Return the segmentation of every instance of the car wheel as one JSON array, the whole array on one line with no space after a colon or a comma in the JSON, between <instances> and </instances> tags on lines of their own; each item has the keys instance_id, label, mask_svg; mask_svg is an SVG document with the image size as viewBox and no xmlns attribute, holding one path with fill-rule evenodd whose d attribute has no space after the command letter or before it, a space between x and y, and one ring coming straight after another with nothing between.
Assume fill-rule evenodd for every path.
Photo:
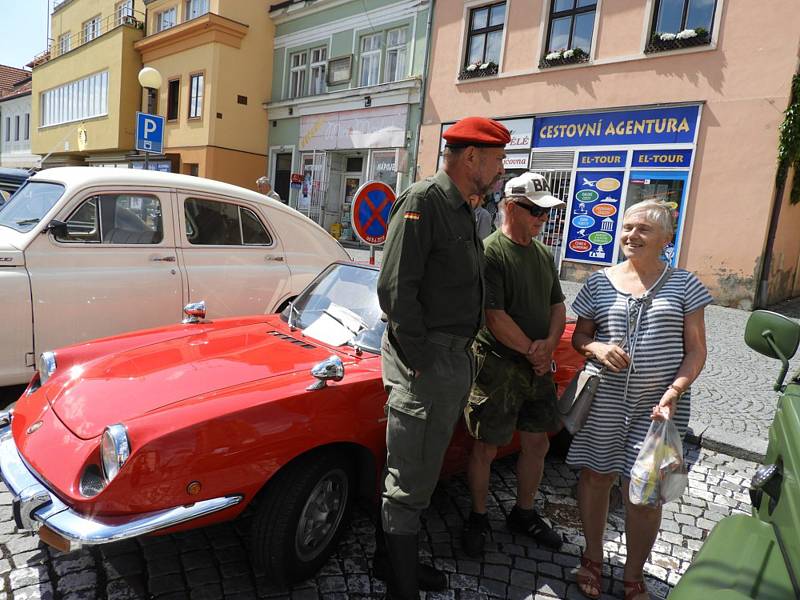
<instances>
[{"instance_id":1,"label":"car wheel","mask_svg":"<svg viewBox=\"0 0 800 600\"><path fill-rule=\"evenodd\" d=\"M290 466L271 482L257 510L253 524L252 537L252 548L256 564L264 568L268 576L274 583L284 586L310 578L323 566L333 552L348 521L354 493L354 476L352 463L341 453L316 454L301 459Z\"/></svg>"}]
</instances>

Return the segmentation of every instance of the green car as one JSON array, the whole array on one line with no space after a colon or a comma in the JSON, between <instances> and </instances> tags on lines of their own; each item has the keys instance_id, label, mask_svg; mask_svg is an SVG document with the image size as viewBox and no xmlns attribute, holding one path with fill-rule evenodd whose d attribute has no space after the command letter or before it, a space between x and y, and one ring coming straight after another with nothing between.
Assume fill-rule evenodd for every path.
<instances>
[{"instance_id":1,"label":"green car","mask_svg":"<svg viewBox=\"0 0 800 600\"><path fill-rule=\"evenodd\" d=\"M750 492L753 508L752 515L734 515L721 520L713 530L692 564L669 596L670 600L694 600L701 598L712 600L787 600L800 597L800 370L784 385L790 359L794 356L800 342L800 325L781 315L766 311L755 311L749 318L745 332L745 340L748 346L760 353L780 360L783 366L774 390L782 392L770 431L765 464L758 468L751 482Z\"/></svg>"}]
</instances>

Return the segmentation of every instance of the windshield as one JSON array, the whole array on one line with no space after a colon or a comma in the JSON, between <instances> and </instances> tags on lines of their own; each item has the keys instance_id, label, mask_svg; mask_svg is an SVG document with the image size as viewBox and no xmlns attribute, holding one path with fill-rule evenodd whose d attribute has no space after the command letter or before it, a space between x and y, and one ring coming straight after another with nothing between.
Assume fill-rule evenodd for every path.
<instances>
[{"instance_id":1,"label":"windshield","mask_svg":"<svg viewBox=\"0 0 800 600\"><path fill-rule=\"evenodd\" d=\"M0 225L12 228L21 232L29 232L49 212L64 192L64 186L59 184L33 181L28 181L11 196L0 212Z\"/></svg>"},{"instance_id":2,"label":"windshield","mask_svg":"<svg viewBox=\"0 0 800 600\"><path fill-rule=\"evenodd\" d=\"M334 264L329 267L282 312L281 317L291 325L303 330L304 335L333 346L350 345L379 354L382 335L386 325L381 319L382 312L378 303L377 292L378 271L357 265Z\"/></svg>"}]
</instances>

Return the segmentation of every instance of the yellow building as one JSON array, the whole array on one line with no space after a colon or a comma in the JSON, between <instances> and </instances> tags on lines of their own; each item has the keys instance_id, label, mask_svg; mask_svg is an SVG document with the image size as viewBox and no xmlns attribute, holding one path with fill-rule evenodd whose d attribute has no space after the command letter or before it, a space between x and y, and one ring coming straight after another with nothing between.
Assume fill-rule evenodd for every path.
<instances>
[{"instance_id":1,"label":"yellow building","mask_svg":"<svg viewBox=\"0 0 800 600\"><path fill-rule=\"evenodd\" d=\"M157 113L166 118L164 154L173 159L173 168L178 171L224 181L253 189L257 178L266 173L267 118L263 106L269 99L272 70L272 51L274 27L268 16L269 0L146 0L146 36L133 45L141 54L143 65L154 68L161 74L163 82L157 94Z\"/></svg>"},{"instance_id":2,"label":"yellow building","mask_svg":"<svg viewBox=\"0 0 800 600\"><path fill-rule=\"evenodd\" d=\"M52 42L50 48L33 62L31 152L45 157L44 165L109 164L128 166L134 144L135 113L141 106L141 90L136 77L142 65L139 54L133 44L144 37L144 0L63 0L55 5L51 17Z\"/></svg>"}]
</instances>

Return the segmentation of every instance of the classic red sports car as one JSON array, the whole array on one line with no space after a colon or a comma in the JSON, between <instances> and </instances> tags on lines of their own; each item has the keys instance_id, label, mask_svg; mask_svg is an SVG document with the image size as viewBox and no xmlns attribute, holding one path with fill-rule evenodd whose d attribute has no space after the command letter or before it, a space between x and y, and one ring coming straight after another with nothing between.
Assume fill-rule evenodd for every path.
<instances>
[{"instance_id":1,"label":"classic red sports car","mask_svg":"<svg viewBox=\"0 0 800 600\"><path fill-rule=\"evenodd\" d=\"M307 579L326 562L345 526L355 496L375 497L385 451L385 394L381 382L379 348L384 327L376 295L377 269L350 263L336 263L324 270L282 314L204 321L204 307L189 305L184 323L102 339L42 354L35 377L12 411L0 416L0 471L14 498L14 514L19 529L37 530L42 540L64 551L147 534L175 531L232 519L254 502L252 553L278 584ZM570 324L557 351L557 380L562 388L583 360L570 347ZM446 474L464 466L470 439L459 425L446 459Z\"/></svg>"}]
</instances>

